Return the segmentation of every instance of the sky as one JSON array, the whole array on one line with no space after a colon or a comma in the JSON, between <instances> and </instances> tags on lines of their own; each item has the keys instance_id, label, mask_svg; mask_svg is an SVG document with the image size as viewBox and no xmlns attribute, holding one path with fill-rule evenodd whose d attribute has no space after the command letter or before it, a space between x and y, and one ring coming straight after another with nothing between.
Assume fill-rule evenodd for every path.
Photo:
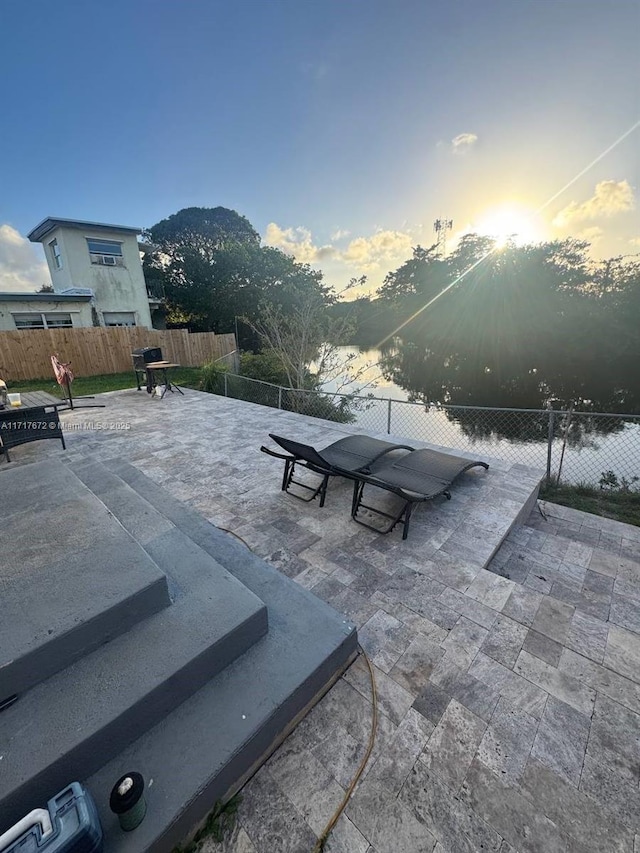
<instances>
[{"instance_id":1,"label":"sky","mask_svg":"<svg viewBox=\"0 0 640 853\"><path fill-rule=\"evenodd\" d=\"M411 255L412 246L433 244L435 219L452 220L449 251L464 232L475 231L523 242L576 236L590 241L594 258L640 253L640 52L640 0L266 0L56 0L0 0L0 77L2 85L0 132L0 290L33 290L50 280L41 247L30 244L24 237L46 215L146 227L187 206L226 206L246 216L268 243L321 270L339 293L353 277L368 276L362 292L374 292L387 275Z\"/></svg>"}]
</instances>

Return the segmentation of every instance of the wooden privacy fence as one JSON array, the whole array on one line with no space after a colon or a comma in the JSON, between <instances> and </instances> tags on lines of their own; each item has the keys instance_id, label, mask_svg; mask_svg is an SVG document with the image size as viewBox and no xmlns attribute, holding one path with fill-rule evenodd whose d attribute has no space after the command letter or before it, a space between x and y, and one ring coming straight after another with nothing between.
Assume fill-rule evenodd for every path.
<instances>
[{"instance_id":1,"label":"wooden privacy fence","mask_svg":"<svg viewBox=\"0 0 640 853\"><path fill-rule=\"evenodd\" d=\"M206 362L229 354L237 348L234 334L190 333L185 330L151 330L141 327L90 327L38 330L0 331L0 378L11 381L52 377L51 355L57 353L62 362L70 362L75 376L88 376L132 371L132 350L143 347L161 347L164 359L185 366L200 366Z\"/></svg>"}]
</instances>

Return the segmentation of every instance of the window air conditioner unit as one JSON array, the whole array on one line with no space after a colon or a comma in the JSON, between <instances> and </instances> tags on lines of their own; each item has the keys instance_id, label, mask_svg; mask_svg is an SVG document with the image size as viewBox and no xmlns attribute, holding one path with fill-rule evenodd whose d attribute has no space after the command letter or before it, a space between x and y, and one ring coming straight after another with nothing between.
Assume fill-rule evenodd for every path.
<instances>
[{"instance_id":1,"label":"window air conditioner unit","mask_svg":"<svg viewBox=\"0 0 640 853\"><path fill-rule=\"evenodd\" d=\"M104 265L116 265L116 258L113 256L108 256L106 255L101 258Z\"/></svg>"}]
</instances>

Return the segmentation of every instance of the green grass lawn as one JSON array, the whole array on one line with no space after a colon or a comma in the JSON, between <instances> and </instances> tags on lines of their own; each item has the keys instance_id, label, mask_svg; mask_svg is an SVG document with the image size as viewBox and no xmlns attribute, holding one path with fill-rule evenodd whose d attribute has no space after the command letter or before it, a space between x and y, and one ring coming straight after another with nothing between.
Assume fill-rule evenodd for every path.
<instances>
[{"instance_id":1,"label":"green grass lawn","mask_svg":"<svg viewBox=\"0 0 640 853\"><path fill-rule=\"evenodd\" d=\"M72 384L72 393L74 397L99 394L99 393L136 387L134 374L131 370L125 373L101 375L86 377L77 377ZM38 390L45 391L59 397L63 397L62 390L51 376L43 379L8 382L7 387L10 392L26 392ZM188 388L198 388L200 383L201 368L181 368L171 372L171 381Z\"/></svg>"},{"instance_id":2,"label":"green grass lawn","mask_svg":"<svg viewBox=\"0 0 640 853\"><path fill-rule=\"evenodd\" d=\"M603 490L598 487L584 484L573 485L564 485L558 486L542 486L540 492L540 499L629 524L640 526L640 491L628 490Z\"/></svg>"}]
</instances>

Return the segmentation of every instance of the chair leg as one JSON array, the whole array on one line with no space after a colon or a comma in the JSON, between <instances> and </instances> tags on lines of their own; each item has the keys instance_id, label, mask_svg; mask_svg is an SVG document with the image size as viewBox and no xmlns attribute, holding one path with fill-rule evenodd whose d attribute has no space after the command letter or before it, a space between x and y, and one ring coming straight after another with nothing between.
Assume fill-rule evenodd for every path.
<instances>
[{"instance_id":1,"label":"chair leg","mask_svg":"<svg viewBox=\"0 0 640 853\"><path fill-rule=\"evenodd\" d=\"M362 499L362 495L364 488L364 483L355 479L352 498L351 515L355 520L357 512L359 506Z\"/></svg>"},{"instance_id":2,"label":"chair leg","mask_svg":"<svg viewBox=\"0 0 640 853\"><path fill-rule=\"evenodd\" d=\"M403 531L402 539L405 540L407 539L409 530L409 526L414 505L411 501L406 503L404 512Z\"/></svg>"},{"instance_id":3,"label":"chair leg","mask_svg":"<svg viewBox=\"0 0 640 853\"><path fill-rule=\"evenodd\" d=\"M385 535L391 532L398 523L402 522L403 526L403 539L407 538L410 519L413 508L413 503L407 500L398 514L393 515L370 505L364 504L363 499L363 494L365 483L356 481L354 484L354 489L352 501L352 519L357 523L377 533ZM365 509L384 519L388 519L391 521L386 528L374 526L358 517L358 512L361 508Z\"/></svg>"},{"instance_id":4,"label":"chair leg","mask_svg":"<svg viewBox=\"0 0 640 853\"><path fill-rule=\"evenodd\" d=\"M325 474L321 485L319 493L320 497L320 508L324 507L329 478L329 474Z\"/></svg>"},{"instance_id":5,"label":"chair leg","mask_svg":"<svg viewBox=\"0 0 640 853\"><path fill-rule=\"evenodd\" d=\"M293 476L295 465L295 460L285 460L285 465L283 478L282 485L282 491L287 491L288 487Z\"/></svg>"}]
</instances>

